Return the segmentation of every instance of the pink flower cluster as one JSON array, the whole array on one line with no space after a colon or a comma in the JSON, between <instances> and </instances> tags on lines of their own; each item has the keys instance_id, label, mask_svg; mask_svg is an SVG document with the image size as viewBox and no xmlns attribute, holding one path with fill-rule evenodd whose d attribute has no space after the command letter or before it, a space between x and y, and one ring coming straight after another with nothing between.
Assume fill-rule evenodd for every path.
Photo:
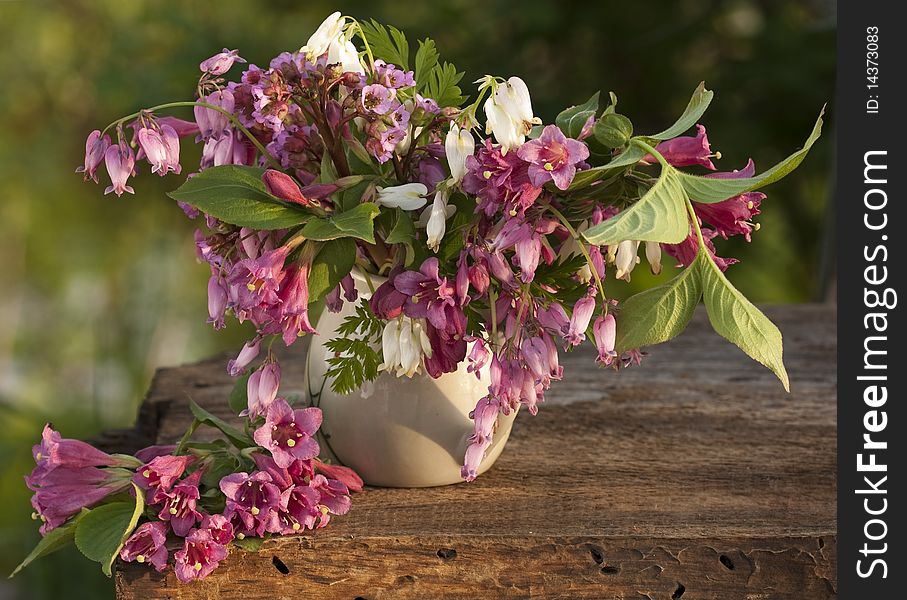
<instances>
[{"instance_id":1,"label":"pink flower cluster","mask_svg":"<svg viewBox=\"0 0 907 600\"><path fill-rule=\"evenodd\" d=\"M155 446L139 451L135 456L111 455L78 440L64 439L48 425L44 430L41 443L34 447L35 468L25 481L34 494L32 502L42 535L65 524L83 510L98 506L111 496L132 489L132 482L144 491L147 510L157 517L140 524L126 539L118 556L126 562L148 563L161 573L171 564L178 579L183 582L207 577L227 555L232 540L271 535L289 535L326 526L333 515L345 515L351 506L350 493L362 491L362 480L349 468L325 464L316 458L320 450L314 436L321 422L320 408L292 409L285 399L275 397L269 404L253 438L261 446L250 454L249 472L236 472L213 481L209 480L218 457L210 451L189 447L189 454L176 454L176 446Z\"/></svg>"}]
</instances>

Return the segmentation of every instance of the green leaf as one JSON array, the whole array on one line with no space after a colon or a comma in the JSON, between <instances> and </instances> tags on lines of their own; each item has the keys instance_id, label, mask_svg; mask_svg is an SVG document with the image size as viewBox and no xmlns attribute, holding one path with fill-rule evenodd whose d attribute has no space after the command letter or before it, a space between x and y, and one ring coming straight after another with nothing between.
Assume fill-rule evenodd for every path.
<instances>
[{"instance_id":1,"label":"green leaf","mask_svg":"<svg viewBox=\"0 0 907 600\"><path fill-rule=\"evenodd\" d=\"M650 241L668 243L680 243L689 236L689 223L684 192L679 180L677 171L669 166L663 166L661 174L650 190L636 202L615 216L586 230L582 235L593 245L611 245L627 240Z\"/></svg>"},{"instance_id":2,"label":"green leaf","mask_svg":"<svg viewBox=\"0 0 907 600\"><path fill-rule=\"evenodd\" d=\"M394 224L385 239L385 243L392 244L399 243L412 244L415 236L415 229L410 212L397 208L395 210L396 216Z\"/></svg>"},{"instance_id":3,"label":"green leaf","mask_svg":"<svg viewBox=\"0 0 907 600\"><path fill-rule=\"evenodd\" d=\"M134 484L135 502L114 502L96 507L81 517L75 531L75 543L80 552L88 558L101 564L103 573L110 578L112 565L126 540L134 530L144 509L144 492Z\"/></svg>"},{"instance_id":4,"label":"green leaf","mask_svg":"<svg viewBox=\"0 0 907 600\"><path fill-rule=\"evenodd\" d=\"M598 110L600 93L598 91L583 104L571 107L566 109L556 116L555 123L567 137L574 138L578 138L586 122L590 117L594 117Z\"/></svg>"},{"instance_id":5,"label":"green leaf","mask_svg":"<svg viewBox=\"0 0 907 600\"><path fill-rule=\"evenodd\" d=\"M680 172L680 181L692 200L702 203L716 203L743 193L758 189L781 179L795 169L803 160L811 148L820 136L823 123L824 106L811 133L804 144L803 148L795 152L782 161L766 171L752 178L730 179L721 179L702 177Z\"/></svg>"},{"instance_id":6,"label":"green leaf","mask_svg":"<svg viewBox=\"0 0 907 600\"><path fill-rule=\"evenodd\" d=\"M317 302L339 284L340 280L350 272L355 262L356 252L355 242L350 238L344 237L325 242L313 259L308 278L309 303Z\"/></svg>"},{"instance_id":7,"label":"green leaf","mask_svg":"<svg viewBox=\"0 0 907 600\"><path fill-rule=\"evenodd\" d=\"M783 363L783 343L781 333L775 325L733 286L709 257L702 260L697 260L703 289L703 296L710 321L716 332L736 345L752 358L772 370L782 383L786 391L790 391L788 375ZM700 247L700 254L705 253L704 249Z\"/></svg>"},{"instance_id":8,"label":"green leaf","mask_svg":"<svg viewBox=\"0 0 907 600\"><path fill-rule=\"evenodd\" d=\"M43 536L32 550L27 556L14 570L9 576L10 579L19 573L23 569L39 558L49 555L58 550L72 543L78 523L79 519L88 512L86 508L71 521L53 529Z\"/></svg>"},{"instance_id":9,"label":"green leaf","mask_svg":"<svg viewBox=\"0 0 907 600\"><path fill-rule=\"evenodd\" d=\"M257 552L265 540L264 538L258 537L246 537L242 539L234 538L232 544L248 552Z\"/></svg>"},{"instance_id":10,"label":"green leaf","mask_svg":"<svg viewBox=\"0 0 907 600\"><path fill-rule=\"evenodd\" d=\"M310 215L300 208L285 203L269 194L261 180L264 169L237 165L223 165L206 169L189 179L176 190L168 193L171 198L188 204L220 220L237 226L268 230L287 228L304 222Z\"/></svg>"},{"instance_id":11,"label":"green leaf","mask_svg":"<svg viewBox=\"0 0 907 600\"><path fill-rule=\"evenodd\" d=\"M624 168L635 164L645 156L646 152L634 144L630 146L622 153L613 159L607 164L582 171L577 172L570 186L567 190L568 193L584 189Z\"/></svg>"},{"instance_id":12,"label":"green leaf","mask_svg":"<svg viewBox=\"0 0 907 600\"><path fill-rule=\"evenodd\" d=\"M194 417L204 424L215 428L219 430L235 445L239 448L244 448L258 445L251 438L241 431L220 418L207 411L190 398L189 403L190 409Z\"/></svg>"},{"instance_id":13,"label":"green leaf","mask_svg":"<svg viewBox=\"0 0 907 600\"><path fill-rule=\"evenodd\" d=\"M596 139L609 148L619 148L627 144L632 136L633 128L631 121L623 115L615 113L610 113L605 115L594 124L592 132Z\"/></svg>"},{"instance_id":14,"label":"green leaf","mask_svg":"<svg viewBox=\"0 0 907 600\"><path fill-rule=\"evenodd\" d=\"M659 133L647 137L660 141L674 138L682 134L695 125L707 109L714 96L713 91L706 90L704 80L699 85L694 92L684 112L672 126Z\"/></svg>"},{"instance_id":15,"label":"green leaf","mask_svg":"<svg viewBox=\"0 0 907 600\"><path fill-rule=\"evenodd\" d=\"M248 407L248 398L247 387L248 381L252 374L253 370L249 370L237 378L229 397L229 404L234 413L237 415Z\"/></svg>"},{"instance_id":16,"label":"green leaf","mask_svg":"<svg viewBox=\"0 0 907 600\"><path fill-rule=\"evenodd\" d=\"M428 75L438 64L439 54L436 48L435 42L429 38L419 41L419 47L415 56L415 62L414 77L421 90L427 85Z\"/></svg>"},{"instance_id":17,"label":"green leaf","mask_svg":"<svg viewBox=\"0 0 907 600\"><path fill-rule=\"evenodd\" d=\"M466 99L458 85L464 76L464 72L458 72L455 66L447 62L438 65L429 73L428 82L425 88L425 95L435 100L440 107L458 106Z\"/></svg>"},{"instance_id":18,"label":"green leaf","mask_svg":"<svg viewBox=\"0 0 907 600\"><path fill-rule=\"evenodd\" d=\"M405 35L399 30L392 26L387 27L373 20L360 22L362 31L375 58L380 58L404 70L408 69L409 46Z\"/></svg>"},{"instance_id":19,"label":"green leaf","mask_svg":"<svg viewBox=\"0 0 907 600\"><path fill-rule=\"evenodd\" d=\"M616 349L619 354L632 349L661 343L672 339L684 330L691 319L702 294L697 258L694 262L668 283L631 296L622 303L617 325Z\"/></svg>"},{"instance_id":20,"label":"green leaf","mask_svg":"<svg viewBox=\"0 0 907 600\"><path fill-rule=\"evenodd\" d=\"M363 203L343 212L324 218L313 218L301 229L301 235L310 240L321 241L333 240L344 237L354 237L375 244L374 229L374 219L380 212L380 208L374 202Z\"/></svg>"},{"instance_id":21,"label":"green leaf","mask_svg":"<svg viewBox=\"0 0 907 600\"><path fill-rule=\"evenodd\" d=\"M319 182L325 184L333 183L337 179L338 175L329 151L325 149L321 160Z\"/></svg>"}]
</instances>

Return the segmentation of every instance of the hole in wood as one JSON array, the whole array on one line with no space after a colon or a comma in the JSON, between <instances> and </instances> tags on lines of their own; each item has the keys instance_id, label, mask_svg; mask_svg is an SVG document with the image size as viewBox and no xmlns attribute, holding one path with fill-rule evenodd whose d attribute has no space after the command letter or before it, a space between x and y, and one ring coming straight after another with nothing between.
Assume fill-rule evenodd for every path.
<instances>
[{"instance_id":1,"label":"hole in wood","mask_svg":"<svg viewBox=\"0 0 907 600\"><path fill-rule=\"evenodd\" d=\"M596 547L591 547L589 550L590 554L597 565L602 565L604 562L604 558L603 553L601 549Z\"/></svg>"},{"instance_id":2,"label":"hole in wood","mask_svg":"<svg viewBox=\"0 0 907 600\"><path fill-rule=\"evenodd\" d=\"M437 556L443 560L451 560L457 558L457 550L450 548L442 548L437 551Z\"/></svg>"},{"instance_id":3,"label":"hole in wood","mask_svg":"<svg viewBox=\"0 0 907 600\"><path fill-rule=\"evenodd\" d=\"M818 538L818 548L820 549L824 548L825 544L825 543L823 538Z\"/></svg>"},{"instance_id":4,"label":"hole in wood","mask_svg":"<svg viewBox=\"0 0 907 600\"><path fill-rule=\"evenodd\" d=\"M671 596L672 600L677 600L682 597L685 592L685 586L682 584L678 584L677 588Z\"/></svg>"},{"instance_id":5,"label":"hole in wood","mask_svg":"<svg viewBox=\"0 0 907 600\"><path fill-rule=\"evenodd\" d=\"M415 576L409 575L405 575L403 576L397 577L395 581L395 585L400 586L414 583L416 579Z\"/></svg>"},{"instance_id":6,"label":"hole in wood","mask_svg":"<svg viewBox=\"0 0 907 600\"><path fill-rule=\"evenodd\" d=\"M287 575L291 572L284 562L276 556L272 556L272 563L277 570L284 575Z\"/></svg>"},{"instance_id":7,"label":"hole in wood","mask_svg":"<svg viewBox=\"0 0 907 600\"><path fill-rule=\"evenodd\" d=\"M722 554L719 558L720 562L729 570L734 570L735 566L732 560L727 556Z\"/></svg>"},{"instance_id":8,"label":"hole in wood","mask_svg":"<svg viewBox=\"0 0 907 600\"><path fill-rule=\"evenodd\" d=\"M620 572L620 567L616 565L606 565L601 568L601 573L606 574L616 574Z\"/></svg>"}]
</instances>

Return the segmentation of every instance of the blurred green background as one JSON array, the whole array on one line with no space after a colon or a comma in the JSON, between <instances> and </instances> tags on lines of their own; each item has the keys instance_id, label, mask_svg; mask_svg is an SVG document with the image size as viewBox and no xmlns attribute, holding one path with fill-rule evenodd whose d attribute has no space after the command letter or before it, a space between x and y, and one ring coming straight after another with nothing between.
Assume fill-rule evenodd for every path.
<instances>
[{"instance_id":1,"label":"blurred green background","mask_svg":"<svg viewBox=\"0 0 907 600\"><path fill-rule=\"evenodd\" d=\"M656 2L453 0L441 3L374 0L353 2L220 0L215 2L92 0L0 0L0 188L3 194L0 210L0 415L5 433L0 439L0 572L7 574L38 538L22 477L32 466L29 448L49 419L68 437L89 437L104 428L130 425L155 367L193 360L239 343L245 332L236 326L216 335L205 323L207 268L194 262L191 224L163 193L178 186L178 179L150 177L144 163L132 197L102 196L103 188L84 182L72 170L81 163L86 133L140 107L192 96L198 62L224 47L239 48L248 60L263 66L280 51L297 49L326 15L337 8L357 17L372 17L406 30L411 42L430 34L444 57L466 71L469 82L486 73L523 76L532 91L536 113L549 123L560 109L585 100L594 90L614 91L639 132L660 130L674 120L701 79L717 94L704 120L714 149L722 151L721 170L740 169L751 155L760 171L802 145L821 106L832 98L835 63L835 5L834 1L678 0ZM830 227L825 210L830 194L833 130L830 118L823 137L796 175L769 189L754 242L719 242L719 253L743 260L728 272L732 281L756 302L804 302L822 295L823 250ZM95 566L69 551L38 563L11 582L0 583L0 598L111 597L112 585ZM633 288L653 282L644 265L634 273ZM184 166L197 161L197 150L184 151Z\"/></svg>"}]
</instances>

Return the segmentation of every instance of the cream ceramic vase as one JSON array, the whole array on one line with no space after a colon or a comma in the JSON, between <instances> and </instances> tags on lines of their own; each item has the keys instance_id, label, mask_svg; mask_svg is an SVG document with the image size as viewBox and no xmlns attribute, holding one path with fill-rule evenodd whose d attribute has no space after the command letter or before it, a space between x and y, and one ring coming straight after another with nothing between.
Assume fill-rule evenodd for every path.
<instances>
[{"instance_id":1,"label":"cream ceramic vase","mask_svg":"<svg viewBox=\"0 0 907 600\"><path fill-rule=\"evenodd\" d=\"M464 362L456 372L444 374L436 380L423 373L410 378L383 373L374 381L347 395L332 392L326 359L332 354L323 344L335 336L338 325L356 309L354 303L345 302L340 313L324 312L317 323L318 335L313 335L306 363L306 385L310 404L323 410L322 445L342 463L356 470L368 485L388 487L429 487L462 482L460 471L473 427L469 414L479 399L486 394L489 383L487 368L483 371L481 379L466 371ZM515 412L508 416L499 416L494 438L478 470L480 474L490 468L502 451L511 431ZM362 275L354 271L353 275L360 298L370 299L371 293ZM371 275L372 284L376 287L385 280Z\"/></svg>"}]
</instances>

